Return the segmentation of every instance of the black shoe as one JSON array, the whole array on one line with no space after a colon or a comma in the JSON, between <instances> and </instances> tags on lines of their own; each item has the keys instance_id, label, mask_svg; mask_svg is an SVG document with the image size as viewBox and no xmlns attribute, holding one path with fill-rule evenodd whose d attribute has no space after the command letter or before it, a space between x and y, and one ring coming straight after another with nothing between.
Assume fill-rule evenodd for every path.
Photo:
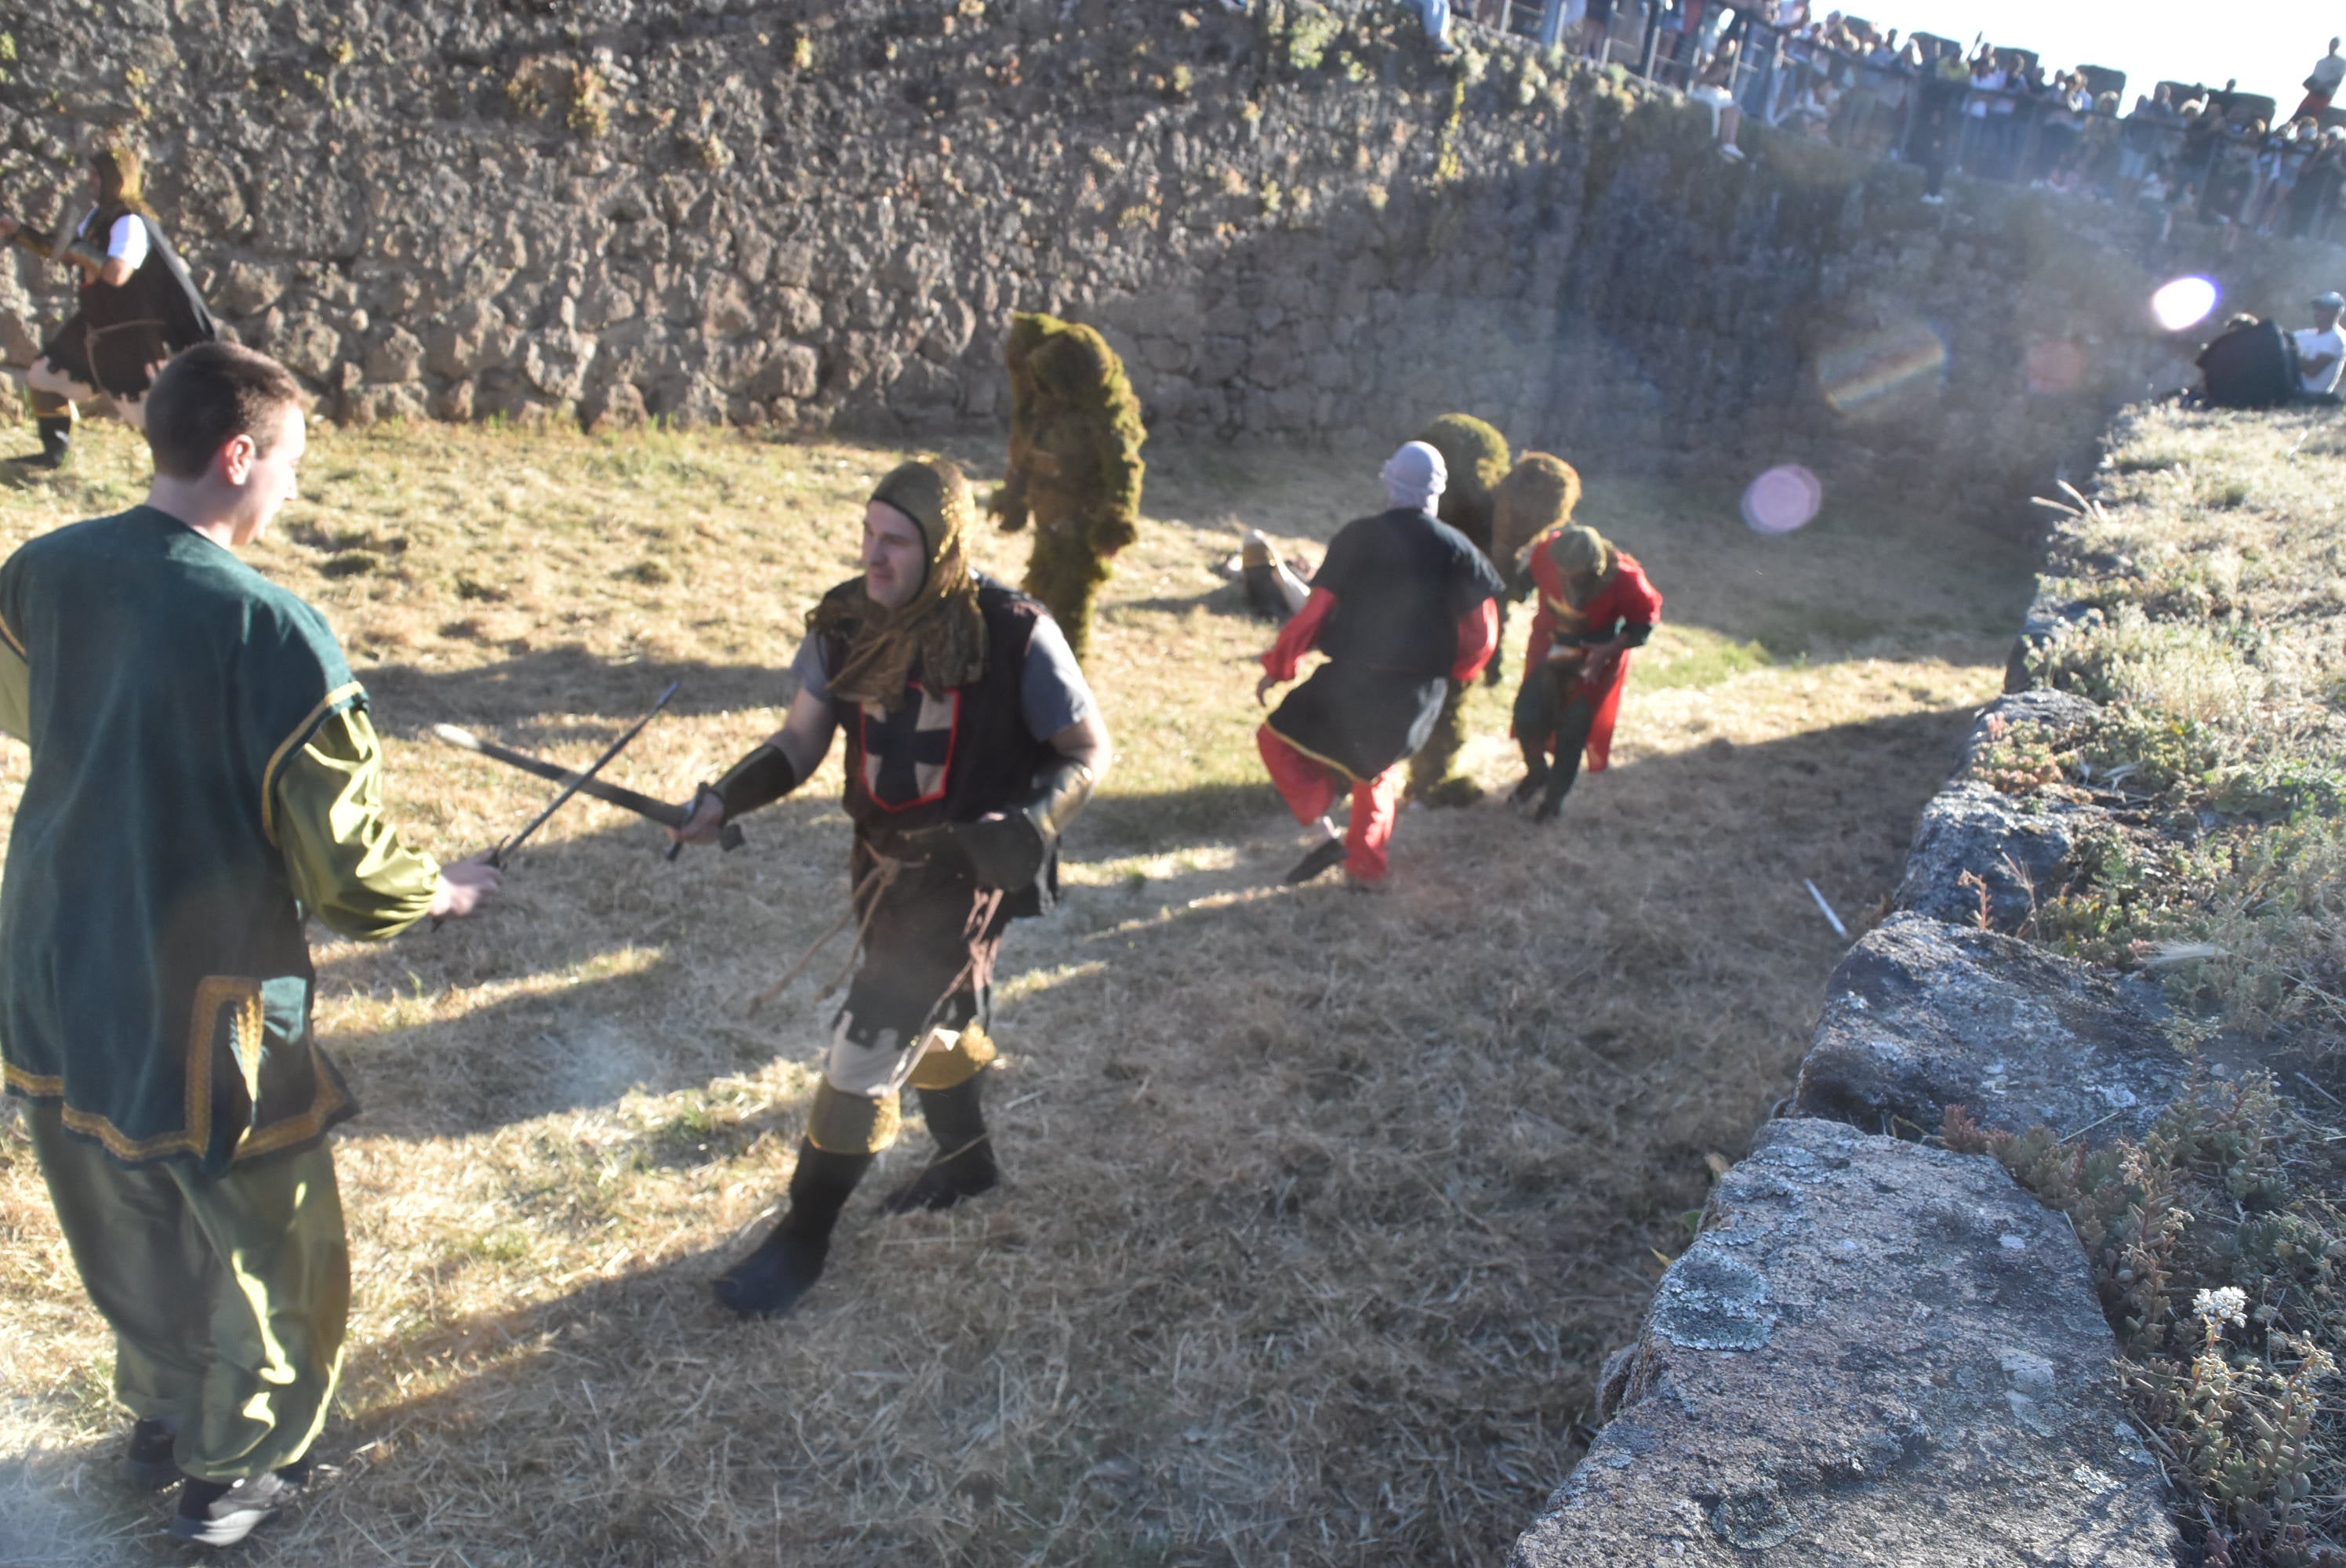
<instances>
[{"instance_id":1,"label":"black shoe","mask_svg":"<svg viewBox=\"0 0 2346 1568\"><path fill-rule=\"evenodd\" d=\"M914 1179L888 1195L882 1205L884 1214L900 1216L914 1212L944 1210L999 1186L999 1169L992 1155L990 1140L984 1139L933 1162Z\"/></svg>"},{"instance_id":2,"label":"black shoe","mask_svg":"<svg viewBox=\"0 0 2346 1568\"><path fill-rule=\"evenodd\" d=\"M1346 846L1341 840L1330 840L1313 848L1282 878L1283 885L1299 885L1310 881L1341 862L1347 855Z\"/></svg>"},{"instance_id":3,"label":"black shoe","mask_svg":"<svg viewBox=\"0 0 2346 1568\"><path fill-rule=\"evenodd\" d=\"M1531 771L1515 789L1510 797L1511 803L1518 806L1527 804L1537 799L1547 782L1548 773L1545 770Z\"/></svg>"},{"instance_id":4,"label":"black shoe","mask_svg":"<svg viewBox=\"0 0 2346 1568\"><path fill-rule=\"evenodd\" d=\"M134 1426L117 1471L126 1483L143 1492L158 1492L184 1479L174 1462L175 1421L167 1416L138 1419Z\"/></svg>"},{"instance_id":5,"label":"black shoe","mask_svg":"<svg viewBox=\"0 0 2346 1568\"><path fill-rule=\"evenodd\" d=\"M758 1248L713 1283L719 1304L744 1318L780 1315L789 1311L821 1278L827 1257L828 1238L801 1235L779 1226Z\"/></svg>"},{"instance_id":6,"label":"black shoe","mask_svg":"<svg viewBox=\"0 0 2346 1568\"><path fill-rule=\"evenodd\" d=\"M178 1508L168 1527L173 1535L205 1545L222 1547L235 1544L300 1496L307 1473L307 1467L295 1465L230 1483L188 1479L181 1487Z\"/></svg>"},{"instance_id":7,"label":"black shoe","mask_svg":"<svg viewBox=\"0 0 2346 1568\"><path fill-rule=\"evenodd\" d=\"M45 470L55 470L61 467L68 453L74 421L69 418L42 417L36 422L41 445L40 453L26 454L14 460L18 465Z\"/></svg>"}]
</instances>

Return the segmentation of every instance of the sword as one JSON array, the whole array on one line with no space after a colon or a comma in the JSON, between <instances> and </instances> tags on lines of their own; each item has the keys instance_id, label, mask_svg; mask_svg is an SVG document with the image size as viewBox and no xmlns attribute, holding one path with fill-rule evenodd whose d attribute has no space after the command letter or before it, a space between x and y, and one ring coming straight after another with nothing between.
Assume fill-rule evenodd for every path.
<instances>
[{"instance_id":1,"label":"sword","mask_svg":"<svg viewBox=\"0 0 2346 1568\"><path fill-rule=\"evenodd\" d=\"M681 828L691 813L689 808L681 808L599 779L583 779L577 770L484 738L455 725L439 724L432 728L433 736L444 743L479 754L528 773L565 785L578 780L580 793L620 807L671 830ZM727 823L719 842L729 852L747 841L739 823ZM681 846L671 844L668 857L673 860Z\"/></svg>"}]
</instances>

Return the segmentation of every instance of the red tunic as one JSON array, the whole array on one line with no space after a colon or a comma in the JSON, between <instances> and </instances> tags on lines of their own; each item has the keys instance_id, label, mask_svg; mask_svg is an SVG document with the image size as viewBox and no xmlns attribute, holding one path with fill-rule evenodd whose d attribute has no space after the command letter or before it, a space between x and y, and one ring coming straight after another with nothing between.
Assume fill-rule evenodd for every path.
<instances>
[{"instance_id":1,"label":"red tunic","mask_svg":"<svg viewBox=\"0 0 2346 1568\"><path fill-rule=\"evenodd\" d=\"M1657 625L1663 602L1633 556L1616 550L1617 568L1611 579L1586 606L1576 610L1565 596L1562 574L1547 546L1551 535L1543 535L1528 552L1538 604L1531 629L1525 667L1525 678L1541 667L1558 635L1589 635L1606 641L1620 624ZM1597 705L1586 752L1587 769L1594 773L1607 768L1609 746L1631 656L1625 649L1604 674L1583 679L1583 686Z\"/></svg>"}]
</instances>

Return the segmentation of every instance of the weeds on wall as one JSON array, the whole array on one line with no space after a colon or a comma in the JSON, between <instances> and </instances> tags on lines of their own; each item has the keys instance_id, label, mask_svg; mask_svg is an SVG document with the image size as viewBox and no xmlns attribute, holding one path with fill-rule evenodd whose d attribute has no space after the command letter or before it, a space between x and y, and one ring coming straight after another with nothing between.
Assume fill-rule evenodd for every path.
<instances>
[{"instance_id":1,"label":"weeds on wall","mask_svg":"<svg viewBox=\"0 0 2346 1568\"><path fill-rule=\"evenodd\" d=\"M2346 598L2336 592L2346 534L2328 494L2342 474L2335 453L2307 451L2299 420L2155 412L2138 415L2105 467L2101 498L2067 507L2045 596L2075 606L2078 619L2033 654L2035 681L2104 705L2093 724L2051 748L2022 731L1985 748L1999 788L2047 791L2103 808L2076 837L2069 880L2040 907L2037 934L2077 957L2152 972L2176 1002L2249 1033L2270 1034L2335 1064L2346 1051Z\"/></svg>"},{"instance_id":2,"label":"weeds on wall","mask_svg":"<svg viewBox=\"0 0 2346 1568\"><path fill-rule=\"evenodd\" d=\"M2346 1328L2337 1269L2346 1252L2346 1215L2297 1179L2307 1150L2335 1133L2291 1126L2271 1077L2259 1073L2228 1083L2198 1070L2143 1139L2089 1150L2039 1125L2019 1135L1982 1127L1959 1105L1948 1106L1940 1139L1953 1151L1993 1155L2019 1182L2071 1219L2122 1351L2121 1380L2144 1437L2182 1501L2181 1515L2210 1563L2300 1568L2346 1563L2335 1542L2346 1516L2346 1423L2322 1399L2337 1367L2326 1349Z\"/></svg>"}]
</instances>

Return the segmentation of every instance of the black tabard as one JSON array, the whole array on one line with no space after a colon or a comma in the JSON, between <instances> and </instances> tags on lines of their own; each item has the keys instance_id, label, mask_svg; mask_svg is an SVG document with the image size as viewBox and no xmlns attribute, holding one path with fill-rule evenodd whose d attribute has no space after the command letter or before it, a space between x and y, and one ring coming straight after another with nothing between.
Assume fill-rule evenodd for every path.
<instances>
[{"instance_id":1,"label":"black tabard","mask_svg":"<svg viewBox=\"0 0 2346 1568\"><path fill-rule=\"evenodd\" d=\"M1315 644L1330 660L1285 698L1268 721L1272 731L1306 754L1338 768L1357 780L1371 779L1423 747L1439 716L1457 655L1460 622L1483 601L1497 597L1504 588L1486 558L1459 532L1415 508L1399 508L1349 523L1336 536L1311 585L1331 594L1336 603Z\"/></svg>"},{"instance_id":2,"label":"black tabard","mask_svg":"<svg viewBox=\"0 0 2346 1568\"><path fill-rule=\"evenodd\" d=\"M985 625L986 657L978 680L939 693L919 685L920 670L894 714L835 697L834 710L847 738L846 782L842 802L861 840L887 854L897 834L948 822L967 822L1009 808L1027 793L1039 769L1055 755L1048 741L1029 733L1022 708L1022 677L1030 639L1043 609L1037 602L990 577L978 576L978 605ZM1011 894L1005 910L1015 917L1043 912L1056 886L1056 847L1035 889ZM844 667L848 637L834 633L824 650L827 669Z\"/></svg>"}]
</instances>

